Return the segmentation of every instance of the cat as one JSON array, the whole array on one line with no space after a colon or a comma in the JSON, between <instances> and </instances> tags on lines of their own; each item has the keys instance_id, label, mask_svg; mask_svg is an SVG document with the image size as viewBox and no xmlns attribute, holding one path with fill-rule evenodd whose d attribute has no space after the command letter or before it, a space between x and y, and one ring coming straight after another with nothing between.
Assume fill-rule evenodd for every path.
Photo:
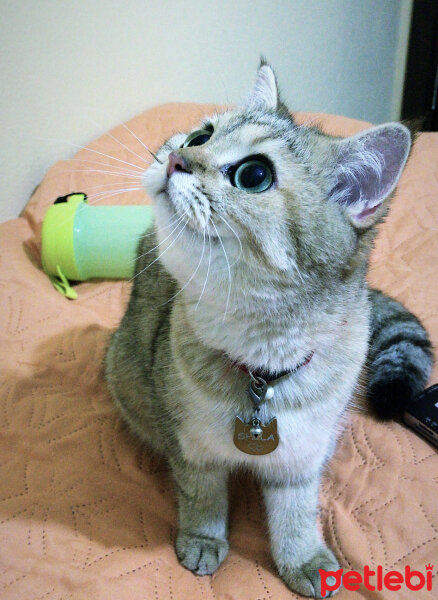
<instances>
[{"instance_id":1,"label":"cat","mask_svg":"<svg viewBox=\"0 0 438 600\"><path fill-rule=\"evenodd\" d=\"M227 555L227 479L230 472L243 466L260 481L266 505L272 555L280 575L291 589L306 596L321 597L320 569L335 571L340 565L318 532L316 523L320 475L333 453L347 407L357 389L359 375L367 363L369 396L377 416L388 418L400 415L406 402L425 387L433 362L430 340L421 323L398 302L367 286L365 276L376 225L382 220L409 154L412 140L409 129L400 123L382 124L346 139L333 137L312 126L297 125L280 98L274 70L262 60L251 92L239 107L205 119L194 132L174 135L157 151L157 161L144 173L144 184L155 205L155 230L141 238L129 306L109 345L106 357L106 376L109 388L126 424L139 439L167 458L176 487L179 524L175 550L182 565L199 575L213 574ZM271 445L268 454L260 453L269 432Z\"/></svg>"}]
</instances>

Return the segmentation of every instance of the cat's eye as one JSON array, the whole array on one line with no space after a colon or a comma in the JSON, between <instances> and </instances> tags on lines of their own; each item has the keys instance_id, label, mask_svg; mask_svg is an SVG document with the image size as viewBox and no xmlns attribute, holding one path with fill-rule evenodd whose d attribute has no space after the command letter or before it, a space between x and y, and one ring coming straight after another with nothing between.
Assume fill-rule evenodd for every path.
<instances>
[{"instance_id":1,"label":"cat's eye","mask_svg":"<svg viewBox=\"0 0 438 600\"><path fill-rule=\"evenodd\" d=\"M270 188L273 182L273 174L271 168L263 160L251 159L239 165L235 172L231 181L234 186L242 190L252 193L257 193L265 191Z\"/></svg>"},{"instance_id":2,"label":"cat's eye","mask_svg":"<svg viewBox=\"0 0 438 600\"><path fill-rule=\"evenodd\" d=\"M183 148L187 147L198 146L205 144L209 140L212 135L211 131L206 130L198 130L191 133L186 139L182 145Z\"/></svg>"}]
</instances>

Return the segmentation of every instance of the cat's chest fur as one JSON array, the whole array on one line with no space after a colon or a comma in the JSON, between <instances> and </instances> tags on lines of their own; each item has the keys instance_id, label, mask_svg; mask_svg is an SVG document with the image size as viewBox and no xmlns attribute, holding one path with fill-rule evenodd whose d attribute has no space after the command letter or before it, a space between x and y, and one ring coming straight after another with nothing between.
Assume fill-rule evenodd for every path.
<instances>
[{"instance_id":1,"label":"cat's chest fur","mask_svg":"<svg viewBox=\"0 0 438 600\"><path fill-rule=\"evenodd\" d=\"M220 393L215 396L205 394L199 389L193 388L185 395L184 414L177 436L184 458L193 463L225 463L233 467L245 466L262 474L273 470L283 474L288 471L292 476L300 476L319 469L327 453L335 442L336 436L334 429L336 424L354 385L354 377L348 376L325 398L319 401L318 410L308 404L293 407L289 401L301 386L306 386L312 375L309 368L307 373L291 375L295 381L284 381L275 387L276 403L269 401L261 408L260 420L266 424L273 416L277 419L279 446L272 452L265 455L252 455L244 453L235 446L233 441L236 416L240 416L246 423L250 420L252 412L250 402L246 402L247 406L244 410L236 411L235 405L222 401ZM246 391L242 389L241 395L244 400ZM315 362L320 362L320 358L316 357Z\"/></svg>"},{"instance_id":2,"label":"cat's chest fur","mask_svg":"<svg viewBox=\"0 0 438 600\"><path fill-rule=\"evenodd\" d=\"M297 475L307 473L320 467L336 440L336 424L353 392L366 355L368 326L366 305L345 315L349 324L335 326L327 322L326 335L296 335L295 330L285 330L274 338L272 346L286 356L302 346L309 348L309 338L314 344L315 352L310 362L274 384L274 398L266 402L261 409L260 418L266 425L273 416L277 419L279 445L273 452L265 455L252 455L244 453L235 446L233 441L236 416L249 423L253 412L247 391L250 376L228 372L232 365L224 368L224 360L201 344L198 338L192 335L189 322L185 320L186 314L181 304L174 307L171 343L175 370L181 378L171 400L170 412L179 413L179 423L175 434L185 459L193 463L225 463L233 467L244 466L260 471L272 469ZM259 343L257 339L241 337L247 355L251 355ZM302 354L297 354L296 364L302 362Z\"/></svg>"}]
</instances>

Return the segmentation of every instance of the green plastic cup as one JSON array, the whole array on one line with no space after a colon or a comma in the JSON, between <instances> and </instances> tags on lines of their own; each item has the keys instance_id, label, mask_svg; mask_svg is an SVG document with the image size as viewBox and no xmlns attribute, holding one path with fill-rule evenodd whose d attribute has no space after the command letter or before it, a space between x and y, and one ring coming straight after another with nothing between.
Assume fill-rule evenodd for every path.
<instances>
[{"instance_id":1,"label":"green plastic cup","mask_svg":"<svg viewBox=\"0 0 438 600\"><path fill-rule=\"evenodd\" d=\"M110 279L131 278L134 273L136 253L140 237L153 226L154 214L153 207L145 205L135 206L92 206L87 203L86 195L81 192L58 198L46 213L42 228L42 263L44 271L48 274L56 289L69 298L78 297L74 289L68 284L68 280L83 281L93 278L103 278Z\"/></svg>"}]
</instances>

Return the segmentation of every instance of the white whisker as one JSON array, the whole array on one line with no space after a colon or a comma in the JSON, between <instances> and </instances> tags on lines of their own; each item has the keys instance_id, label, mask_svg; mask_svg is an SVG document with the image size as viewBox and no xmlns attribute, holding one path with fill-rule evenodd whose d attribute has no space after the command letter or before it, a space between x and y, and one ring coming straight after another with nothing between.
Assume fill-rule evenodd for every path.
<instances>
[{"instance_id":1,"label":"white whisker","mask_svg":"<svg viewBox=\"0 0 438 600\"><path fill-rule=\"evenodd\" d=\"M119 145L142 161L147 163L148 164L149 164L147 160L143 157L138 154L133 150L127 146L117 138L111 133L107 131L102 135L109 137L119 144ZM90 119L96 126L100 127L98 123L97 123L91 119Z\"/></svg>"},{"instance_id":2,"label":"white whisker","mask_svg":"<svg viewBox=\"0 0 438 600\"><path fill-rule=\"evenodd\" d=\"M94 153L108 158L131 166L135 166L136 168L140 168L140 165L136 165L127 161L120 159L110 155L91 148L78 145L71 142L61 140L54 138L38 138L47 141L51 141L64 144L66 143L73 147L77 148L81 150Z\"/></svg>"},{"instance_id":3,"label":"white whisker","mask_svg":"<svg viewBox=\"0 0 438 600\"><path fill-rule=\"evenodd\" d=\"M126 181L116 182L112 182L91 186L87 186L87 191L90 190L103 188L105 187L125 185L130 184L137 184L138 182L134 180L124 180ZM143 189L142 185L139 189ZM116 189L118 188L113 188Z\"/></svg>"},{"instance_id":4,"label":"white whisker","mask_svg":"<svg viewBox=\"0 0 438 600\"><path fill-rule=\"evenodd\" d=\"M98 191L95 192L89 195L88 198L98 197L104 195L112 193L120 193L124 191L129 191L134 190L141 191L145 189L141 186L137 185L137 182L133 182L136 184L128 187L123 188L109 189Z\"/></svg>"},{"instance_id":5,"label":"white whisker","mask_svg":"<svg viewBox=\"0 0 438 600\"><path fill-rule=\"evenodd\" d=\"M240 248L239 254L237 258L230 266L231 267L235 265L239 260L242 254L243 250L242 244L240 238L236 232L225 219L225 218L218 214L217 215L225 224L232 232L234 234L238 241Z\"/></svg>"},{"instance_id":6,"label":"white whisker","mask_svg":"<svg viewBox=\"0 0 438 600\"><path fill-rule=\"evenodd\" d=\"M96 205L99 202L104 199L124 193L127 193L131 191L141 191L144 189L140 187L133 188L126 188L121 190L113 191L105 191L90 195L87 195L87 204L90 206ZM69 221L75 219L75 212L69 216L56 226L61 227Z\"/></svg>"},{"instance_id":7,"label":"white whisker","mask_svg":"<svg viewBox=\"0 0 438 600\"><path fill-rule=\"evenodd\" d=\"M197 266L195 270L192 274L191 276L184 286L175 294L168 300L163 304L160 306L162 306L168 303L178 296L189 284L192 280L196 274L199 269L203 259L205 249L206 227L205 225L203 233L203 244L201 256Z\"/></svg>"},{"instance_id":8,"label":"white whisker","mask_svg":"<svg viewBox=\"0 0 438 600\"><path fill-rule=\"evenodd\" d=\"M136 175L130 172L125 173L121 172L105 170L91 169L74 169L76 170L57 171L53 175L63 174L82 173L97 173L111 175L115 175L125 177L132 177L142 181L142 175Z\"/></svg>"},{"instance_id":9,"label":"white whisker","mask_svg":"<svg viewBox=\"0 0 438 600\"><path fill-rule=\"evenodd\" d=\"M210 233L208 233L209 243L209 258L206 276L202 290L194 310L197 310L198 307L202 297L206 288L207 283L209 275L211 262L211 255L212 251L211 242L211 238ZM209 219L211 222L211 217Z\"/></svg>"},{"instance_id":10,"label":"white whisker","mask_svg":"<svg viewBox=\"0 0 438 600\"><path fill-rule=\"evenodd\" d=\"M124 167L117 165L102 162L102 161L73 158L68 160L78 162L91 164L101 166L105 166L109 167L113 169L123 169L124 172L131 172L135 174L140 174L144 173L144 168L139 167L132 165L136 170L132 171Z\"/></svg>"},{"instance_id":11,"label":"white whisker","mask_svg":"<svg viewBox=\"0 0 438 600\"><path fill-rule=\"evenodd\" d=\"M125 123L120 124L131 134L132 134L139 143L152 155L155 160L161 164L163 164L162 162L156 155L131 129L129 129Z\"/></svg>"},{"instance_id":12,"label":"white whisker","mask_svg":"<svg viewBox=\"0 0 438 600\"><path fill-rule=\"evenodd\" d=\"M156 258L149 265L133 276L130 280L131 281L140 275L149 268L156 262L169 250L182 234L186 228L188 223L184 223L183 227L181 229L178 234L168 247Z\"/></svg>"},{"instance_id":13,"label":"white whisker","mask_svg":"<svg viewBox=\"0 0 438 600\"><path fill-rule=\"evenodd\" d=\"M167 237L165 238L154 247L151 249L135 258L132 262L136 261L138 259L143 257L152 252L156 249L168 239L175 232L178 227L180 223L184 218L185 215L181 215L178 219L175 227Z\"/></svg>"},{"instance_id":14,"label":"white whisker","mask_svg":"<svg viewBox=\"0 0 438 600\"><path fill-rule=\"evenodd\" d=\"M228 291L225 309L224 313L223 322L224 323L228 309L230 297L231 289L231 271L229 262L227 254L221 238L219 233L213 221L210 219L214 229L216 233L220 243L221 244L225 259L227 263L229 280Z\"/></svg>"},{"instance_id":15,"label":"white whisker","mask_svg":"<svg viewBox=\"0 0 438 600\"><path fill-rule=\"evenodd\" d=\"M160 226L160 231L163 231L167 229L172 226L175 222L179 221L181 217L177 215L178 216L176 216L170 220L168 224L164 226ZM155 230L151 232L143 234L140 239L151 236L152 235L156 235L156 231Z\"/></svg>"},{"instance_id":16,"label":"white whisker","mask_svg":"<svg viewBox=\"0 0 438 600\"><path fill-rule=\"evenodd\" d=\"M140 187L134 187L130 188L126 188L119 190L102 192L90 195L87 199L89 205L93 205L102 200L108 198L122 194L127 193L134 191L141 191L144 189Z\"/></svg>"}]
</instances>

